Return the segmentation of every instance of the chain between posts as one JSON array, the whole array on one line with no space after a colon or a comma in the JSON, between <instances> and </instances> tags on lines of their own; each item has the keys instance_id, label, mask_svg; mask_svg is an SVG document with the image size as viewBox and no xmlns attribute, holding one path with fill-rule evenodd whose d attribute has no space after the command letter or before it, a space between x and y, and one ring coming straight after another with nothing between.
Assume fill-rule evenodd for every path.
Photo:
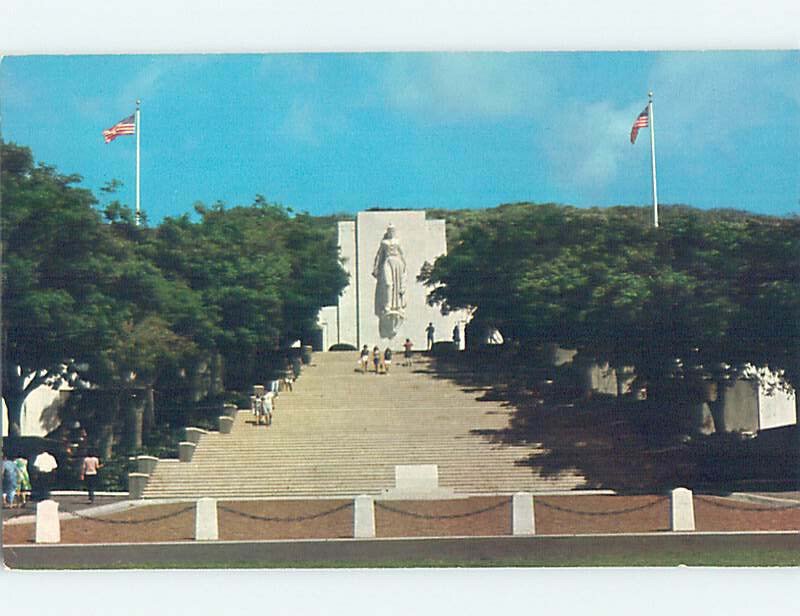
<instances>
[{"instance_id":1,"label":"chain between posts","mask_svg":"<svg viewBox=\"0 0 800 616\"><path fill-rule=\"evenodd\" d=\"M701 501L720 508L741 511L763 512L770 511L778 511L796 509L800 509L800 503L790 505L770 506L761 507L757 506L744 506L728 503L721 502L716 499L725 497L716 497L701 495L695 495L694 498Z\"/></svg>"},{"instance_id":2,"label":"chain between posts","mask_svg":"<svg viewBox=\"0 0 800 616\"><path fill-rule=\"evenodd\" d=\"M546 508L562 512L581 515L592 516L598 516L619 515L644 510L654 506L670 498L666 496L661 496L652 501L645 504L618 510L604 511L593 511L577 510L548 503L540 498L535 498L535 505L540 505Z\"/></svg>"},{"instance_id":3,"label":"chain between posts","mask_svg":"<svg viewBox=\"0 0 800 616\"><path fill-rule=\"evenodd\" d=\"M80 519L100 523L126 525L135 525L161 521L171 518L177 517L195 509L195 505L191 505L175 512L149 518L137 520L119 520L105 519L92 516L83 515L77 512L71 512L71 514Z\"/></svg>"},{"instance_id":4,"label":"chain between posts","mask_svg":"<svg viewBox=\"0 0 800 616\"><path fill-rule=\"evenodd\" d=\"M501 507L509 505L509 501L504 500L493 505L474 511L456 514L445 514L441 515L423 514L399 509L385 504L379 501L375 501L375 507L394 513L420 519L439 520L453 519L470 517L498 509Z\"/></svg>"},{"instance_id":5,"label":"chain between posts","mask_svg":"<svg viewBox=\"0 0 800 616\"><path fill-rule=\"evenodd\" d=\"M258 521L273 522L282 522L287 523L307 521L327 516L354 506L352 502L348 502L344 504L323 512L307 515L286 517L270 516L264 516L243 512L218 504L218 510L246 518Z\"/></svg>"}]
</instances>

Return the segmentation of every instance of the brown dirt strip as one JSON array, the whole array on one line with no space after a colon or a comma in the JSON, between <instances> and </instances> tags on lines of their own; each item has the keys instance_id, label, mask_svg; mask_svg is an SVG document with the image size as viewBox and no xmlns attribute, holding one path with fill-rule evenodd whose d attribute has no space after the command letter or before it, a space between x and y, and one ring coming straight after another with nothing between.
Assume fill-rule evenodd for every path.
<instances>
[{"instance_id":1,"label":"brown dirt strip","mask_svg":"<svg viewBox=\"0 0 800 616\"><path fill-rule=\"evenodd\" d=\"M654 494L645 496L578 496L574 497L550 496L534 497L536 533L545 535L558 534L632 533L666 531L670 530L669 499L663 499L651 506L646 506L663 497ZM610 513L606 515L587 515L562 511L547 507L546 504L575 511L592 513L613 512L625 509L645 507L628 513Z\"/></svg>"},{"instance_id":2,"label":"brown dirt strip","mask_svg":"<svg viewBox=\"0 0 800 616\"><path fill-rule=\"evenodd\" d=\"M694 499L696 530L701 531L774 531L778 530L791 531L800 531L800 506L792 508L786 508L787 504L775 503L774 508L764 503L748 502L726 498L705 496Z\"/></svg>"},{"instance_id":3,"label":"brown dirt strip","mask_svg":"<svg viewBox=\"0 0 800 616\"><path fill-rule=\"evenodd\" d=\"M494 536L511 534L511 499L507 497L474 497L462 499L437 501L377 501L375 507L376 535L380 537L428 537L461 536ZM381 504L404 513L399 513L382 508ZM488 508L492 509L473 515L464 515L483 510ZM416 516L434 516L439 519L431 519ZM464 516L447 518L443 516Z\"/></svg>"},{"instance_id":4,"label":"brown dirt strip","mask_svg":"<svg viewBox=\"0 0 800 616\"><path fill-rule=\"evenodd\" d=\"M220 501L218 513L221 540L258 540L351 538L353 530L352 500L312 500L308 501ZM504 497L482 497L437 501L377 501L375 510L377 537L507 536L511 534L511 498ZM669 531L669 500L656 495L643 496L535 496L536 533L540 535L571 534L663 532ZM800 508L787 509L778 503L773 507L734 499L704 496L694 500L697 531L800 531ZM121 524L82 519L61 521L62 543L90 544L95 543L131 543L192 541L194 536L194 511L190 510L172 517L135 524ZM191 502L141 507L101 517L116 522L137 522L177 513L193 504ZM3 544L8 545L34 543L35 524L3 526ZM584 515L576 512L603 513L607 515ZM280 518L271 521L259 518ZM628 513L619 510L636 509Z\"/></svg>"}]
</instances>

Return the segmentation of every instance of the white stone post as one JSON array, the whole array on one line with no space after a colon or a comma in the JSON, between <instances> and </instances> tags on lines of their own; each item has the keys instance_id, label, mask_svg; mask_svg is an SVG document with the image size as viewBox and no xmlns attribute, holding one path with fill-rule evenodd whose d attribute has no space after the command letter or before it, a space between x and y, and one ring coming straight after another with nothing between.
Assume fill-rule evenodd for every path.
<instances>
[{"instance_id":1,"label":"white stone post","mask_svg":"<svg viewBox=\"0 0 800 616\"><path fill-rule=\"evenodd\" d=\"M534 501L532 494L524 492L518 492L513 495L512 506L512 534L516 536L519 535L535 535L535 524Z\"/></svg>"},{"instance_id":2,"label":"white stone post","mask_svg":"<svg viewBox=\"0 0 800 616\"><path fill-rule=\"evenodd\" d=\"M60 523L58 515L59 504L55 501L51 500L45 500L38 503L36 509L35 543L60 543Z\"/></svg>"},{"instance_id":3,"label":"white stone post","mask_svg":"<svg viewBox=\"0 0 800 616\"><path fill-rule=\"evenodd\" d=\"M693 495L691 490L684 488L677 488L671 491L671 505L670 509L671 519L671 531L695 531L695 524L693 504Z\"/></svg>"},{"instance_id":4,"label":"white stone post","mask_svg":"<svg viewBox=\"0 0 800 616\"><path fill-rule=\"evenodd\" d=\"M217 501L212 498L205 497L198 499L196 504L195 527L195 540L202 541L215 541L219 539L218 528Z\"/></svg>"},{"instance_id":5,"label":"white stone post","mask_svg":"<svg viewBox=\"0 0 800 616\"><path fill-rule=\"evenodd\" d=\"M374 538L376 534L375 520L374 501L372 497L367 495L360 495L355 498L354 507L354 538Z\"/></svg>"}]
</instances>

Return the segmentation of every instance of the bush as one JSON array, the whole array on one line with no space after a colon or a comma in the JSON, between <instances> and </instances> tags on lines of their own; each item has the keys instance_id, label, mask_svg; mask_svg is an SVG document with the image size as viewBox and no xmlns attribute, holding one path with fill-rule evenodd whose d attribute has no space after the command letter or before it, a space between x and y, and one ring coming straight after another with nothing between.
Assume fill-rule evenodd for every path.
<instances>
[{"instance_id":1,"label":"bush","mask_svg":"<svg viewBox=\"0 0 800 616\"><path fill-rule=\"evenodd\" d=\"M358 349L354 346L350 344L344 343L338 343L331 346L327 351L357 351Z\"/></svg>"}]
</instances>

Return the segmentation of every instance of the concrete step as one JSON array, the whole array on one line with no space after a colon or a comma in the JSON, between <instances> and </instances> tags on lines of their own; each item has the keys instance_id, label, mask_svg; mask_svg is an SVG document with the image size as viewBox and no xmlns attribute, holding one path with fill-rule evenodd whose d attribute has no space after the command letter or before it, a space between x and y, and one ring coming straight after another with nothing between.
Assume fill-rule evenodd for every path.
<instances>
[{"instance_id":1,"label":"concrete step","mask_svg":"<svg viewBox=\"0 0 800 616\"><path fill-rule=\"evenodd\" d=\"M585 485L583 477L568 468L555 476L542 477L535 466L535 455L548 453L539 443L507 444L494 441L490 431L506 429L515 410L498 401L479 400L489 388L464 386L430 373L428 358L416 357L414 368L398 367L399 356L389 375L362 374L354 371L358 353L321 353L305 368L293 391L279 394L272 427L253 426L250 411L242 410L237 414L231 434L208 433L201 437L191 463L159 463L145 491L145 498L216 496L221 497L352 496L360 493L377 494L393 486L395 464L438 464L440 484L459 493L510 492L521 490L574 489ZM454 371L451 376L468 377L469 373ZM533 455L534 466L527 465Z\"/></svg>"}]
</instances>

